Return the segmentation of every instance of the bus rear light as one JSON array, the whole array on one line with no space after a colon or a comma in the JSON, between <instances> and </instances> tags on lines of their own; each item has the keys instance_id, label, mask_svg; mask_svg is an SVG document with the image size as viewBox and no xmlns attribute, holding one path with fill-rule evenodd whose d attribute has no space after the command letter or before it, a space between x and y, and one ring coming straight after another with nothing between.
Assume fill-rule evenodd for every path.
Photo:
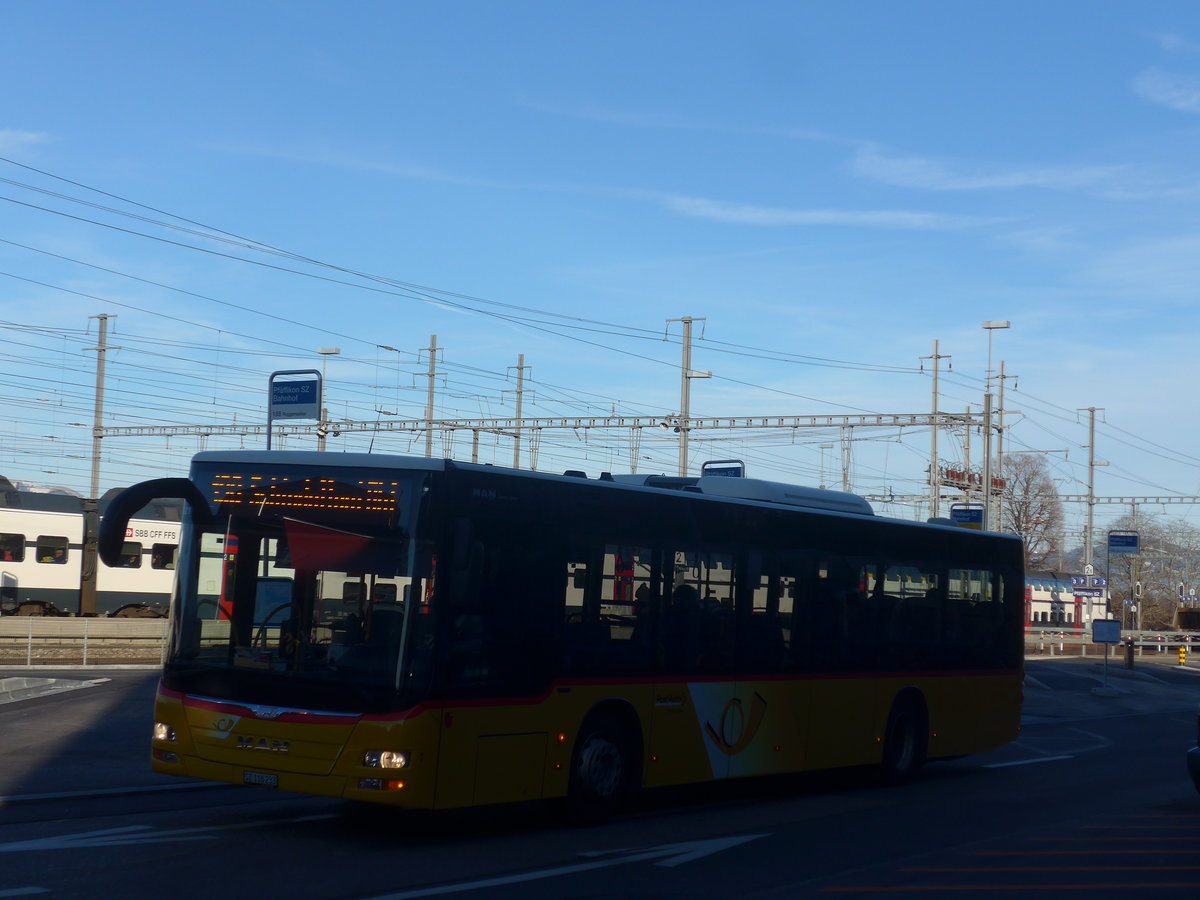
<instances>
[{"instance_id":1,"label":"bus rear light","mask_svg":"<svg viewBox=\"0 0 1200 900\"><path fill-rule=\"evenodd\" d=\"M556 742L561 745L566 743L567 737L566 733L559 732L556 736Z\"/></svg>"},{"instance_id":2,"label":"bus rear light","mask_svg":"<svg viewBox=\"0 0 1200 900\"><path fill-rule=\"evenodd\" d=\"M409 767L410 754L406 751L384 751L372 750L364 752L363 765L368 768L399 769Z\"/></svg>"},{"instance_id":3,"label":"bus rear light","mask_svg":"<svg viewBox=\"0 0 1200 900\"><path fill-rule=\"evenodd\" d=\"M405 782L402 780L391 780L371 778L364 778L358 780L358 788L361 790L377 790L381 791L390 790L399 790L405 788Z\"/></svg>"},{"instance_id":4,"label":"bus rear light","mask_svg":"<svg viewBox=\"0 0 1200 900\"><path fill-rule=\"evenodd\" d=\"M155 722L153 729L153 737L155 741L170 742L176 741L176 733L173 727L165 723Z\"/></svg>"}]
</instances>

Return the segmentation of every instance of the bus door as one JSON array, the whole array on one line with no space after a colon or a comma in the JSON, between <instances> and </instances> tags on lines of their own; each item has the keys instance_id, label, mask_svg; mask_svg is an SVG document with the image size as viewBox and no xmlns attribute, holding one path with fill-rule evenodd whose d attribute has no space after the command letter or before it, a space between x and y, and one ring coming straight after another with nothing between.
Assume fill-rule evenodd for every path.
<instances>
[{"instance_id":1,"label":"bus door","mask_svg":"<svg viewBox=\"0 0 1200 900\"><path fill-rule=\"evenodd\" d=\"M748 552L736 568L736 666L737 680L731 704L723 712L719 749L728 755L730 776L754 775L796 770L804 759L801 723L805 721L810 702L809 683L784 677L789 668L795 627L796 578L776 554L756 550Z\"/></svg>"},{"instance_id":2,"label":"bus door","mask_svg":"<svg viewBox=\"0 0 1200 900\"><path fill-rule=\"evenodd\" d=\"M675 764L650 771L649 775L660 775L664 784L729 777L731 758L743 748L740 743L743 702L737 698L733 679L735 642L734 595L735 577L732 555L689 549L668 549L662 554L662 596L658 636L658 668L661 674L657 683L651 730L654 750L661 758L675 760Z\"/></svg>"}]
</instances>

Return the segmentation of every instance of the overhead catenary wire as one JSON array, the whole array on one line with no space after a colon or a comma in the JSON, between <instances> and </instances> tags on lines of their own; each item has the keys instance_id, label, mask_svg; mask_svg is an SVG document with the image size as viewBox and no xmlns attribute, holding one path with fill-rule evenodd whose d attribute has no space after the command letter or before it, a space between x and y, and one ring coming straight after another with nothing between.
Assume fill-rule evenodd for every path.
<instances>
[{"instance_id":1,"label":"overhead catenary wire","mask_svg":"<svg viewBox=\"0 0 1200 900\"><path fill-rule=\"evenodd\" d=\"M411 283L355 271L351 268L331 265L317 260L234 235L136 202L115 194L110 194L10 160L3 160L12 164L85 190L92 191L122 203L133 205L159 216L166 216L193 227L184 227L140 214L131 214L127 211L31 186L5 179L5 183L42 192L44 196L50 196L67 202L82 203L90 208L110 214L124 216L158 227L174 229L177 233L188 235L257 253L268 253L276 257L318 267L374 282L372 285L365 285L290 268L270 266L275 269L304 277L321 279L350 288L376 290L381 285L400 290L384 290L389 294L492 316L519 327L526 327L557 338L580 340L598 349L622 354L627 358L643 360L651 364L673 368L677 367L676 361L633 352L624 347L613 346L611 340L628 339L640 342L662 339L659 331L580 317L563 316L552 312L514 304L505 304L451 291L445 291ZM730 358L745 357L770 360L784 364L839 368L902 376L917 374L917 370L898 366L892 367L875 364L811 357L780 351L775 351L705 338L702 345L708 352L724 354ZM503 375L472 367L462 367L457 374L464 377L468 369L472 369L478 379L472 387L467 387L464 381L461 388L448 385L445 396L449 407L452 399L477 403L498 401L494 398L489 399L482 392L490 380L499 383ZM759 385L718 372L716 377L727 384L816 403L827 403L824 399L770 386ZM1037 403L1043 406L1046 412L1066 422L1074 412L1023 393L1021 402L1031 406ZM581 404L584 409L594 402L591 392L582 392L577 389L562 388L563 397L556 398L557 402ZM352 336L320 326L295 323L300 326L344 340L356 340L379 349L383 346L370 339ZM224 304L243 312L261 315L261 310L193 293L196 298ZM354 395L366 402L370 395L362 389L343 384L342 388L348 397L347 406L356 402ZM1161 458L1189 465L1200 461L1181 453L1177 458L1168 448L1159 447L1159 451L1165 453ZM47 208L29 204L35 208L58 215L63 215L106 228L114 228L111 224L78 217ZM311 349L279 343L279 352L312 353ZM142 373L161 372L163 380L170 377L170 370L145 364L141 369ZM185 366L190 362L186 353L176 358L162 353L158 358L165 361L171 359ZM158 236L144 234L133 229L118 229L130 235L155 240L163 240ZM142 278L145 285L167 290L180 290L160 282ZM203 248L182 242L171 242L184 249L209 253L211 248ZM173 321L201 328L212 326L175 316ZM265 265L259 260L247 259L236 254L230 254L228 258L255 265ZM119 302L79 292L80 297L89 297L97 303L113 302L120 306ZM977 390L977 379L962 378L961 386ZM243 352L248 360L253 356L253 351L223 347L222 352ZM122 277L138 278L106 267L95 268ZM643 404L640 408L657 412L664 409L663 405ZM240 372L248 378L255 378L255 370L247 365ZM591 340L580 337L585 334L603 334L607 340ZM162 314L154 310L127 304L122 308L141 309L148 314ZM263 335L237 335L242 340L264 340ZM159 407L164 414L168 409L174 412L189 409L185 406ZM249 395L249 388L231 384L225 387L231 391L241 390ZM492 309L482 310L471 306L471 303L489 305ZM6 242L39 253L45 252L26 245L17 245L13 242ZM130 352L150 354L144 346ZM842 408L870 412L857 407L843 404ZM231 333L226 327L214 329L219 333ZM401 385L389 386L389 390L402 391ZM1139 443L1133 441L1129 446L1144 449ZM978 397L964 398L965 402L976 402ZM455 365L447 359L446 364L448 371ZM32 283L47 286L44 282L28 279ZM507 310L514 314L500 314L496 310ZM640 405L624 403L628 408L636 408ZM198 347L188 348L200 353L204 349ZM73 261L81 265L93 265L79 260ZM81 393L84 389L82 385L75 389ZM182 296L193 292L181 291ZM213 408L220 409L221 405L214 404ZM69 258L51 254L65 260ZM1049 413L1052 408L1058 413ZM170 383L164 380L157 383Z\"/></svg>"}]
</instances>

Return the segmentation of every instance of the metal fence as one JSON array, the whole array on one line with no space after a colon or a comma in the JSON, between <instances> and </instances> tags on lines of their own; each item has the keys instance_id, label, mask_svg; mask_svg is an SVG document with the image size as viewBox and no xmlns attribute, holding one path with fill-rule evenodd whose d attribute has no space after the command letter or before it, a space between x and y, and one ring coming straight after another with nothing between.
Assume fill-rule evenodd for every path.
<instances>
[{"instance_id":1,"label":"metal fence","mask_svg":"<svg viewBox=\"0 0 1200 900\"><path fill-rule=\"evenodd\" d=\"M167 619L130 619L31 617L0 616L0 667L25 667L77 665L94 666L129 664L154 665L160 662L168 625ZM1050 628L1034 628L1025 633L1025 652L1027 656L1105 656L1105 645L1092 643L1090 634ZM1110 656L1125 658L1128 654L1126 641L1132 640L1135 658L1151 654L1170 654L1176 658L1181 648L1185 649L1185 658L1200 649L1200 632L1126 632L1121 645L1108 645Z\"/></svg>"},{"instance_id":2,"label":"metal fence","mask_svg":"<svg viewBox=\"0 0 1200 900\"><path fill-rule=\"evenodd\" d=\"M32 616L0 616L0 667L22 667L84 665L156 664L160 662L168 624L166 619L67 618Z\"/></svg>"},{"instance_id":3,"label":"metal fence","mask_svg":"<svg viewBox=\"0 0 1200 900\"><path fill-rule=\"evenodd\" d=\"M1134 657L1138 658L1153 654L1176 657L1182 648L1185 658L1200 650L1200 632L1123 632L1121 643L1116 645L1108 644L1110 657L1125 657L1128 653L1127 647L1132 646ZM1087 656L1104 657L1106 645L1093 643L1090 634L1047 630L1043 632L1026 632L1025 649L1026 656Z\"/></svg>"}]
</instances>

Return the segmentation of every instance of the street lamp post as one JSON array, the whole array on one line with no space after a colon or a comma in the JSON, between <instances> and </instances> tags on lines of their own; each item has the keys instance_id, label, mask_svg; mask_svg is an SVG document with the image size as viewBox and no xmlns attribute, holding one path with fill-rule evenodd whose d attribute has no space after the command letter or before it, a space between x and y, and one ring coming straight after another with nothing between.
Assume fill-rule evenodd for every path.
<instances>
[{"instance_id":1,"label":"street lamp post","mask_svg":"<svg viewBox=\"0 0 1200 900\"><path fill-rule=\"evenodd\" d=\"M328 428L328 412L324 404L326 399L324 395L326 366L328 357L341 354L340 348L334 347L318 348L317 352L322 356L321 382L320 413L319 426L317 430L318 442L318 451L324 452Z\"/></svg>"},{"instance_id":2,"label":"street lamp post","mask_svg":"<svg viewBox=\"0 0 1200 900\"><path fill-rule=\"evenodd\" d=\"M993 462L991 445L992 437L992 394L991 390L992 372L992 349L993 331L1001 329L1008 329L1011 323L1007 320L990 320L982 323L982 327L988 332L988 357L985 384L984 410L983 487L984 508L983 513L983 529L990 530L992 526L993 493L992 484Z\"/></svg>"},{"instance_id":3,"label":"street lamp post","mask_svg":"<svg viewBox=\"0 0 1200 900\"><path fill-rule=\"evenodd\" d=\"M820 452L820 473L819 488L823 490L827 488L825 476L826 468L826 451L833 449L834 443L823 442L818 444Z\"/></svg>"}]
</instances>

